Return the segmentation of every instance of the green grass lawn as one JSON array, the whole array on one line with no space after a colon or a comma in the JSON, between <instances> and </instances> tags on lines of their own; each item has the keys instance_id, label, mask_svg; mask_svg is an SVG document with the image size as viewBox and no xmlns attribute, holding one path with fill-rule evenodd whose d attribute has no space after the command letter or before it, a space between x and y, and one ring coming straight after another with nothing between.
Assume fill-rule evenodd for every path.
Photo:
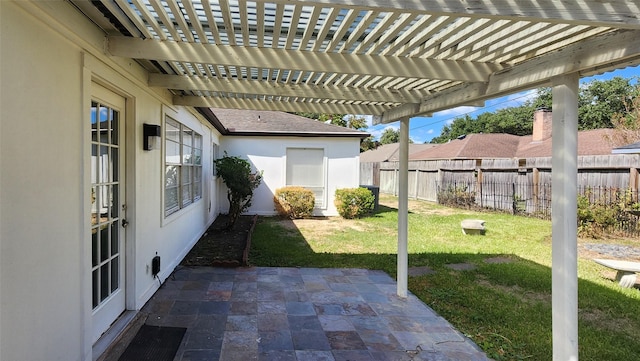
<instances>
[{"instance_id":1,"label":"green grass lawn","mask_svg":"<svg viewBox=\"0 0 640 361\"><path fill-rule=\"evenodd\" d=\"M434 270L435 274L409 278L409 289L459 330L470 337L492 358L498 360L552 360L551 289L551 222L542 220L495 213L481 213L448 208L425 202L411 201L409 219L409 267L427 266ZM253 234L250 261L255 266L308 267L339 267L380 269L396 277L397 225L397 199L382 195L380 210L370 217L354 220L335 218L288 221L277 218L260 218ZM640 289L621 289L616 283L603 277L604 268L587 259L579 259L579 336L580 360L640 360ZM486 221L487 233L483 236L462 235L459 222L466 218L478 218ZM473 271L455 271L445 265L464 262L476 265ZM497 257L509 259L507 263L486 263L486 259Z\"/></svg>"}]
</instances>

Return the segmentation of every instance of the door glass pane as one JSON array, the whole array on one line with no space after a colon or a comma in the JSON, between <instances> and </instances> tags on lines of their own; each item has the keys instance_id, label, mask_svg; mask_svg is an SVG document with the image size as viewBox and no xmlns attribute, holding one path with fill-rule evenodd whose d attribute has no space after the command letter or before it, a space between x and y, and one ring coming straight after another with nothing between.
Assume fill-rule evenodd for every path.
<instances>
[{"instance_id":1,"label":"door glass pane","mask_svg":"<svg viewBox=\"0 0 640 361\"><path fill-rule=\"evenodd\" d=\"M99 231L97 228L93 228L95 229L92 229L92 267L95 267L98 263L99 256L98 251L99 250L98 243L98 237Z\"/></svg>"},{"instance_id":2,"label":"door glass pane","mask_svg":"<svg viewBox=\"0 0 640 361\"><path fill-rule=\"evenodd\" d=\"M102 226L99 233L100 233L100 261L103 262L108 259L109 255L110 257L109 250L110 239L109 236L109 228L107 227Z\"/></svg>"},{"instance_id":3,"label":"door glass pane","mask_svg":"<svg viewBox=\"0 0 640 361\"><path fill-rule=\"evenodd\" d=\"M98 139L99 137L99 142L107 144L108 142L108 134L107 130L109 129L108 114L109 113L108 108L102 105L99 108L99 134Z\"/></svg>"},{"instance_id":4,"label":"door glass pane","mask_svg":"<svg viewBox=\"0 0 640 361\"><path fill-rule=\"evenodd\" d=\"M97 117L98 109L98 103L92 100L91 105L91 120L90 118L91 126L91 138L94 142L98 141L98 131L99 133Z\"/></svg>"},{"instance_id":5,"label":"door glass pane","mask_svg":"<svg viewBox=\"0 0 640 361\"><path fill-rule=\"evenodd\" d=\"M98 182L101 183L110 181L109 174L109 169L108 148L105 146L100 146L99 157L99 170L98 175L99 173Z\"/></svg>"},{"instance_id":6,"label":"door glass pane","mask_svg":"<svg viewBox=\"0 0 640 361\"><path fill-rule=\"evenodd\" d=\"M96 144L92 144L91 147L91 180L92 184L93 184L97 183L99 175L98 174L98 147Z\"/></svg>"},{"instance_id":7,"label":"door glass pane","mask_svg":"<svg viewBox=\"0 0 640 361\"><path fill-rule=\"evenodd\" d=\"M99 303L99 288L96 286L99 285L99 273L97 269L92 272L92 283L93 287L92 288L92 303L94 309Z\"/></svg>"},{"instance_id":8,"label":"door glass pane","mask_svg":"<svg viewBox=\"0 0 640 361\"><path fill-rule=\"evenodd\" d=\"M98 224L104 221L105 203L105 202L107 195L107 191L105 186L97 186L96 188L95 186L97 198L96 199L96 206L97 222Z\"/></svg>"},{"instance_id":9,"label":"door glass pane","mask_svg":"<svg viewBox=\"0 0 640 361\"><path fill-rule=\"evenodd\" d=\"M112 146L111 151L111 179L109 179L113 182L118 182L119 180L119 149Z\"/></svg>"},{"instance_id":10,"label":"door glass pane","mask_svg":"<svg viewBox=\"0 0 640 361\"><path fill-rule=\"evenodd\" d=\"M91 224L92 226L98 224L99 220L99 215L97 211L97 187L92 187L91 190Z\"/></svg>"},{"instance_id":11,"label":"door glass pane","mask_svg":"<svg viewBox=\"0 0 640 361\"><path fill-rule=\"evenodd\" d=\"M119 143L119 138L118 140L119 134L119 112L116 110L111 109L111 120L112 118L111 127L111 144L116 145L120 144Z\"/></svg>"},{"instance_id":12,"label":"door glass pane","mask_svg":"<svg viewBox=\"0 0 640 361\"><path fill-rule=\"evenodd\" d=\"M119 224L118 222L115 222L111 224L111 230L110 234L111 242L111 250L110 255L113 256L119 253L119 234L118 230Z\"/></svg>"},{"instance_id":13,"label":"door glass pane","mask_svg":"<svg viewBox=\"0 0 640 361\"><path fill-rule=\"evenodd\" d=\"M111 202L116 201L119 199L119 186L120 185L116 184L110 187L112 192L111 196L113 201ZM113 204L112 202L111 206L111 217L114 219L118 218L119 214L120 206L117 204Z\"/></svg>"},{"instance_id":14,"label":"door glass pane","mask_svg":"<svg viewBox=\"0 0 640 361\"><path fill-rule=\"evenodd\" d=\"M109 269L109 267L110 263L105 263L104 265L100 267L100 301L103 301L110 294L109 279L110 274Z\"/></svg>"},{"instance_id":15,"label":"door glass pane","mask_svg":"<svg viewBox=\"0 0 640 361\"><path fill-rule=\"evenodd\" d=\"M111 262L111 287L110 291L113 292L117 290L119 286L119 257L115 257Z\"/></svg>"}]
</instances>

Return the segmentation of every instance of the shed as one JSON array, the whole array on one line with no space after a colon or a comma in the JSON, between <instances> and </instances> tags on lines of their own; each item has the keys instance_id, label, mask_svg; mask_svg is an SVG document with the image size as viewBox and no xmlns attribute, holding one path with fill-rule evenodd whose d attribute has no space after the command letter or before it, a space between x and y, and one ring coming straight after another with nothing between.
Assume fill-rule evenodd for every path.
<instances>
[{"instance_id":1,"label":"shed","mask_svg":"<svg viewBox=\"0 0 640 361\"><path fill-rule=\"evenodd\" d=\"M251 208L247 211L252 214L275 215L273 199L276 189L290 185L301 186L312 190L316 197L316 208L313 215L332 216L338 214L333 201L336 189L358 187L359 175L358 161L360 152L360 140L369 136L368 133L326 123L292 114L276 111L263 111L210 108L211 112L218 120L222 126L220 130L223 135L218 156L224 153L248 159L254 169L263 172L263 183L255 190ZM219 199L224 200L226 189L221 186Z\"/></svg>"}]
</instances>

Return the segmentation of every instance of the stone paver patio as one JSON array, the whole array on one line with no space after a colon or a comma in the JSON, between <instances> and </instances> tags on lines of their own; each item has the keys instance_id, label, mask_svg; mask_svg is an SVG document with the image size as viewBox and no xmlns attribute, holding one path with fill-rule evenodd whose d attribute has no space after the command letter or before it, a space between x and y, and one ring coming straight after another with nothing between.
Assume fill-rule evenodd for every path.
<instances>
[{"instance_id":1,"label":"stone paver patio","mask_svg":"<svg viewBox=\"0 0 640 361\"><path fill-rule=\"evenodd\" d=\"M384 272L358 269L266 268L239 268L233 269L198 267L177 269L143 309L148 316L145 324L184 327L188 328L176 356L175 361L245 360L352 360L487 360L486 354L411 293L405 300L396 296L396 282Z\"/></svg>"}]
</instances>

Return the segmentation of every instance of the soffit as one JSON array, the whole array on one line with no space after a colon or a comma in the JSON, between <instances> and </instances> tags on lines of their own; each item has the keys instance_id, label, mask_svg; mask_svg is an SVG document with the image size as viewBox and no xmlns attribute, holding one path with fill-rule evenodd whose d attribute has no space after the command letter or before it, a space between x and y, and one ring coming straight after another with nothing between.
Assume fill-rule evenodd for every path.
<instances>
[{"instance_id":1,"label":"soffit","mask_svg":"<svg viewBox=\"0 0 640 361\"><path fill-rule=\"evenodd\" d=\"M298 112L372 114L378 122L387 122L467 104L476 105L489 98L549 84L554 77L577 72L582 76L640 63L640 1L581 1L563 2L548 0L496 1L349 0L288 1L134 0L101 0L89 2L73 0L77 8L107 33L106 51L108 55L135 59L149 71L148 85L170 89L175 105Z\"/></svg>"}]
</instances>

